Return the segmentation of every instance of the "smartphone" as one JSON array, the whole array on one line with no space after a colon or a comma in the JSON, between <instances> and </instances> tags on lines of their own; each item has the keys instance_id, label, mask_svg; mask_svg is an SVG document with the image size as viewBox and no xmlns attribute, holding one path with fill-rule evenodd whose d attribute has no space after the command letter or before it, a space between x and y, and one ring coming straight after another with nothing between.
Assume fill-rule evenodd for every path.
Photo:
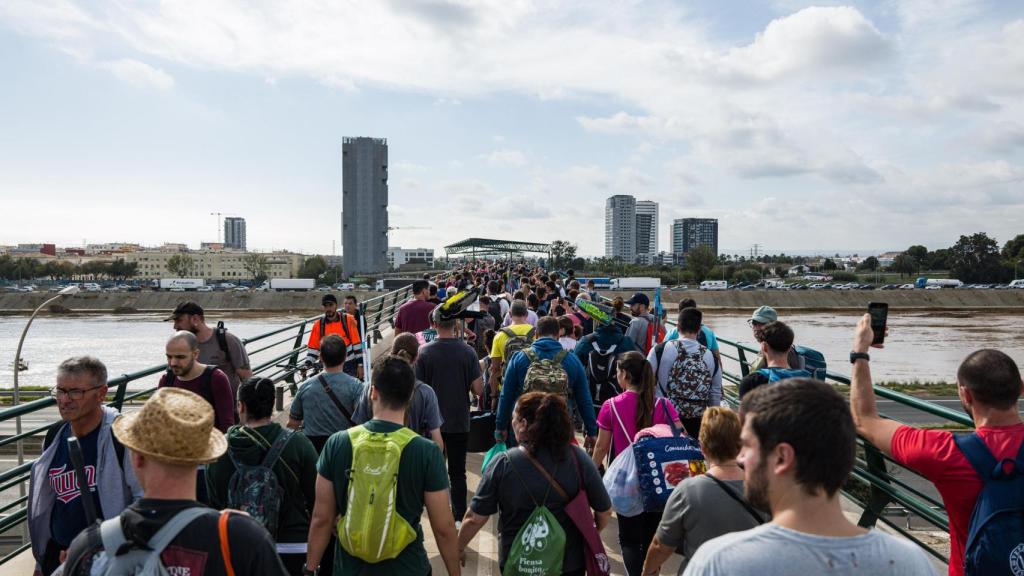
<instances>
[{"instance_id":1,"label":"smartphone","mask_svg":"<svg viewBox=\"0 0 1024 576\"><path fill-rule=\"evenodd\" d=\"M883 302L870 302L867 309L871 319L871 327L874 335L872 345L882 344L884 342L887 320L888 304Z\"/></svg>"}]
</instances>

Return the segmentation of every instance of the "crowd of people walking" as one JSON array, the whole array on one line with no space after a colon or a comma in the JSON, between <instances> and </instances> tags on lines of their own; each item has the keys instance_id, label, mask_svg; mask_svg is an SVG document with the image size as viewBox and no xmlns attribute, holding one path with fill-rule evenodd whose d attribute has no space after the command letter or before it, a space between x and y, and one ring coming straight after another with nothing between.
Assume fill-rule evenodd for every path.
<instances>
[{"instance_id":1,"label":"crowd of people walking","mask_svg":"<svg viewBox=\"0 0 1024 576\"><path fill-rule=\"evenodd\" d=\"M107 372L103 362L90 356L71 357L59 366L53 394L64 423L51 429L32 468L27 520L38 574L246 574L425 575L433 572L424 539L427 524L447 573L459 575L489 517L497 516L498 562L503 574L606 576L612 572L609 555L620 556L627 576L657 575L673 554L681 555L680 575L864 574L929 575L937 571L918 545L848 521L839 496L855 464L857 433L890 457L936 483L950 521L950 575L1010 574L1024 563L1021 522L1024 467L1024 428L1017 405L1023 383L1016 363L1000 350L978 350L967 356L956 375L960 399L977 426L972 434L918 429L878 416L869 366L875 336L867 314L852 330L850 401L821 379L823 359L796 344L795 330L766 305L754 310L749 323L760 352L737 387L738 411L726 406L723 363L716 336L692 298L678 303L672 331L644 292L607 304L586 280L521 264L475 260L455 271L413 283L413 297L396 311L391 348L371 364L363 363L366 340L354 297L343 309L329 293L309 336L307 361L323 370L299 385L282 425L274 420L276 382L253 374L245 348L222 324L210 328L201 305L184 302L170 316L174 329L165 346L168 368L141 409L125 416L106 406ZM473 497L467 487L467 453L482 441L489 450ZM980 523L977 509L1004 511L1010 506L1016 516ZM615 515L618 544L606 549L600 536Z\"/></svg>"}]
</instances>

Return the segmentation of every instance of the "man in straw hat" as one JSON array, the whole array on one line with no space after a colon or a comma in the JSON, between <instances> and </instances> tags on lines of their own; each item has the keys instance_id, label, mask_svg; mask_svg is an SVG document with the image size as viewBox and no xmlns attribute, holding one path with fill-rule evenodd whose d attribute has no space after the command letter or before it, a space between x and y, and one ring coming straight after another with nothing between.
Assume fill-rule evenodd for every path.
<instances>
[{"instance_id":1,"label":"man in straw hat","mask_svg":"<svg viewBox=\"0 0 1024 576\"><path fill-rule=\"evenodd\" d=\"M115 518L91 527L73 540L62 574L86 576L95 568L103 574L103 565L135 550L145 550L159 529L180 514L195 515L194 519L182 526L160 553L160 560L169 573L214 576L233 574L280 575L286 573L275 551L275 544L264 528L245 514L213 511L196 501L197 466L215 461L226 451L226 438L214 428L214 410L202 397L181 388L164 388L158 390L137 413L117 417L112 426L115 437L130 450L132 467L144 491L144 495ZM118 556L114 557L105 548L101 531L112 526L126 543L117 547Z\"/></svg>"}]
</instances>

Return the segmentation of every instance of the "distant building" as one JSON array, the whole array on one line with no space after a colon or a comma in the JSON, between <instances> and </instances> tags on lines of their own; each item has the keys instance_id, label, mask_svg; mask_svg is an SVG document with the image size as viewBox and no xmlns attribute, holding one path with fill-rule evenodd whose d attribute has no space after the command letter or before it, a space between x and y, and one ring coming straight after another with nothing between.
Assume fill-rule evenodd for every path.
<instances>
[{"instance_id":1,"label":"distant building","mask_svg":"<svg viewBox=\"0 0 1024 576\"><path fill-rule=\"evenodd\" d=\"M43 244L19 244L9 252L12 254L42 254L50 256L56 256L56 246L53 244L45 243Z\"/></svg>"},{"instance_id":2,"label":"distant building","mask_svg":"<svg viewBox=\"0 0 1024 576\"><path fill-rule=\"evenodd\" d=\"M881 267L888 267L893 265L897 257L904 253L900 251L895 252L886 252L878 255L877 259Z\"/></svg>"},{"instance_id":3,"label":"distant building","mask_svg":"<svg viewBox=\"0 0 1024 576\"><path fill-rule=\"evenodd\" d=\"M636 263L648 265L654 264L658 254L658 228L659 207L657 202L649 201L637 201L635 205Z\"/></svg>"},{"instance_id":4,"label":"distant building","mask_svg":"<svg viewBox=\"0 0 1024 576\"><path fill-rule=\"evenodd\" d=\"M619 258L624 261L632 263L636 257L636 201L633 196L625 195L613 195L606 200L605 219L605 256L611 258Z\"/></svg>"},{"instance_id":5,"label":"distant building","mask_svg":"<svg viewBox=\"0 0 1024 576\"><path fill-rule=\"evenodd\" d=\"M715 255L719 254L718 247L718 220L705 218L685 218L673 220L672 228L672 251L678 255L682 255L699 246L709 246Z\"/></svg>"},{"instance_id":6,"label":"distant building","mask_svg":"<svg viewBox=\"0 0 1024 576\"><path fill-rule=\"evenodd\" d=\"M342 230L343 273L348 276L363 273L379 273L387 269L388 213L388 151L386 139L357 137L343 139Z\"/></svg>"},{"instance_id":7,"label":"distant building","mask_svg":"<svg viewBox=\"0 0 1024 576\"><path fill-rule=\"evenodd\" d=\"M422 248L405 249L398 247L389 247L387 254L388 265L390 269L396 270L405 265L412 264L420 264L426 267L433 267L434 261L434 249Z\"/></svg>"},{"instance_id":8,"label":"distant building","mask_svg":"<svg viewBox=\"0 0 1024 576\"><path fill-rule=\"evenodd\" d=\"M244 218L238 217L226 217L224 221L224 240L223 247L227 248L245 251L247 246L246 239L246 222Z\"/></svg>"},{"instance_id":9,"label":"distant building","mask_svg":"<svg viewBox=\"0 0 1024 576\"><path fill-rule=\"evenodd\" d=\"M185 252L176 252L157 249L146 249L119 255L127 263L136 262L138 266L136 277L142 279L152 279L176 277L167 267L167 262L178 254L183 254L192 259L194 268L189 277L201 278L214 281L235 281L252 279L252 275L246 268L246 260L252 253L245 253L235 250L205 250ZM302 254L287 252L271 252L261 254L266 258L268 266L267 273L268 278L289 278L296 277L305 259Z\"/></svg>"}]
</instances>

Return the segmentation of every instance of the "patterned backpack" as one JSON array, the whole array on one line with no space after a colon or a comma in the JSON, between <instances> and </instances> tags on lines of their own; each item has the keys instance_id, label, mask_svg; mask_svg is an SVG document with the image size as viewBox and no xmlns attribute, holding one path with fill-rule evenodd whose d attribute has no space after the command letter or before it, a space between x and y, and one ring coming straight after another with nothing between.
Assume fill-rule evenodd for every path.
<instances>
[{"instance_id":1,"label":"patterned backpack","mask_svg":"<svg viewBox=\"0 0 1024 576\"><path fill-rule=\"evenodd\" d=\"M668 373L668 390L662 389L662 394L671 400L681 418L695 418L700 416L708 405L710 398L713 374L704 361L704 357L707 351L705 346L699 345L697 351L691 354L687 352L681 340L674 340L673 344L677 350L677 355Z\"/></svg>"},{"instance_id":2,"label":"patterned backpack","mask_svg":"<svg viewBox=\"0 0 1024 576\"><path fill-rule=\"evenodd\" d=\"M532 347L523 351L530 363L525 375L521 393L536 391L559 394L568 399L569 389L569 380L567 372L562 365L562 361L567 355L567 350L561 350L551 359L541 359L537 355Z\"/></svg>"},{"instance_id":3,"label":"patterned backpack","mask_svg":"<svg viewBox=\"0 0 1024 576\"><path fill-rule=\"evenodd\" d=\"M280 509L284 498L284 490L273 470L275 464L293 433L291 430L283 430L270 447L262 462L257 467L240 463L229 446L228 453L236 470L229 480L228 493L228 507L245 512L264 526L272 537L276 539Z\"/></svg>"}]
</instances>

